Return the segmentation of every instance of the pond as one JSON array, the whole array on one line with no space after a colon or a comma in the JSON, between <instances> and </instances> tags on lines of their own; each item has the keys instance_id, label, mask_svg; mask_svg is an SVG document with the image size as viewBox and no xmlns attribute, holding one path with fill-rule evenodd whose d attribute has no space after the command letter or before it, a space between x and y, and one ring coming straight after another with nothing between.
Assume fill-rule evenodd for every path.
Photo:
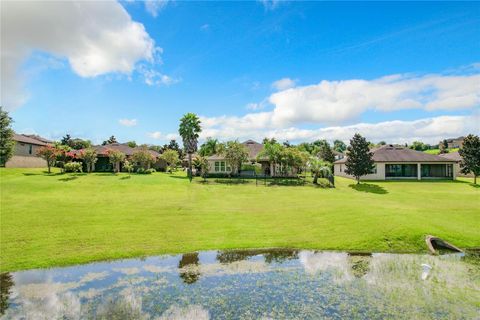
<instances>
[{"instance_id":1,"label":"pond","mask_svg":"<svg viewBox=\"0 0 480 320\"><path fill-rule=\"evenodd\" d=\"M439 256L406 254L359 254L339 252L276 249L270 250L215 251L104 262L70 267L7 273L1 274L1 319L269 319L356 319L414 318L449 319L480 319L480 258L474 255L452 254Z\"/></svg>"}]
</instances>

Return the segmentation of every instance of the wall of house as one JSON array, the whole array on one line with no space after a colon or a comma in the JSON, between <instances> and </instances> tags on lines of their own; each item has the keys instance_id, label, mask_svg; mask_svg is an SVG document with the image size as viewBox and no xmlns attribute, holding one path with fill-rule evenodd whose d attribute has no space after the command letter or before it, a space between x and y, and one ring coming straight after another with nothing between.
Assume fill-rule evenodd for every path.
<instances>
[{"instance_id":1,"label":"wall of house","mask_svg":"<svg viewBox=\"0 0 480 320\"><path fill-rule=\"evenodd\" d=\"M220 173L231 173L231 170L225 160L208 160L209 169L209 173L211 174ZM225 162L225 170L223 171L215 171L215 162Z\"/></svg>"},{"instance_id":2,"label":"wall of house","mask_svg":"<svg viewBox=\"0 0 480 320\"><path fill-rule=\"evenodd\" d=\"M6 163L5 167L10 168L40 168L47 167L47 164L45 160L40 157L34 156L19 156L15 155Z\"/></svg>"},{"instance_id":3,"label":"wall of house","mask_svg":"<svg viewBox=\"0 0 480 320\"><path fill-rule=\"evenodd\" d=\"M385 165L388 163L384 163L378 162L380 163L376 163L376 173L366 175L361 177L361 180L386 180L385 173ZM334 164L334 175L349 178L354 179L354 176L348 175L344 172L345 168L345 164ZM459 168L458 164L453 164L453 179L455 180L459 172ZM388 164L417 164L419 163L413 162L389 162ZM423 162L420 164L452 164L449 162L442 163L436 162ZM414 178L387 178L390 179L398 180L405 179L416 179ZM421 178L420 177L420 171L418 171L417 179ZM425 179L433 179L431 178L422 178Z\"/></svg>"},{"instance_id":4,"label":"wall of house","mask_svg":"<svg viewBox=\"0 0 480 320\"><path fill-rule=\"evenodd\" d=\"M37 156L37 153L41 146L26 143L16 142L15 144L14 153L13 157L6 163L5 167L16 168L14 167L21 168L37 168L37 167L41 168L47 166L46 161L40 157Z\"/></svg>"},{"instance_id":5,"label":"wall of house","mask_svg":"<svg viewBox=\"0 0 480 320\"><path fill-rule=\"evenodd\" d=\"M376 172L371 174L366 175L361 177L361 179L366 180L385 180L385 163L376 163ZM345 171L346 167L344 163L342 164L334 164L334 175L349 178L354 179L354 177L345 173Z\"/></svg>"}]
</instances>

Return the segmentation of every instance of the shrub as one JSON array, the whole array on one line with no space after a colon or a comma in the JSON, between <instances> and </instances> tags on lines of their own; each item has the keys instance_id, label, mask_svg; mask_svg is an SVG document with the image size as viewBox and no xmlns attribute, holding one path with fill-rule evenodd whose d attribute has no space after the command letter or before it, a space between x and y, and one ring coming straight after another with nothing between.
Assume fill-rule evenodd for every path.
<instances>
[{"instance_id":1,"label":"shrub","mask_svg":"<svg viewBox=\"0 0 480 320\"><path fill-rule=\"evenodd\" d=\"M64 166L65 172L82 172L82 163L78 162L71 162L64 164Z\"/></svg>"},{"instance_id":2,"label":"shrub","mask_svg":"<svg viewBox=\"0 0 480 320\"><path fill-rule=\"evenodd\" d=\"M156 170L152 168L148 169L145 169L141 167L139 168L138 168L136 172L138 173L136 174L151 174L155 172L156 172Z\"/></svg>"}]
</instances>

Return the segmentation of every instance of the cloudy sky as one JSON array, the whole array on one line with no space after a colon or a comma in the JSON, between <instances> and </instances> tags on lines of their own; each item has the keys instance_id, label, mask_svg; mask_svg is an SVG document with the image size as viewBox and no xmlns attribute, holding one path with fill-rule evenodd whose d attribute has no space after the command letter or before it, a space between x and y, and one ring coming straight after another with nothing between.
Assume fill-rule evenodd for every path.
<instances>
[{"instance_id":1,"label":"cloudy sky","mask_svg":"<svg viewBox=\"0 0 480 320\"><path fill-rule=\"evenodd\" d=\"M185 112L195 112L201 117L203 128L202 138L215 137L221 140L272 137L293 142L310 141L321 138L347 140L357 131L372 141L409 142L418 139L433 143L443 138L480 132L480 3L377 3L251 1L247 2L117 1L43 2L3 1L1 12L1 103L15 119L14 129L21 133L35 133L56 140L67 133L99 143L114 134L120 141L135 140L140 143L162 144L177 136L178 120Z\"/></svg>"}]
</instances>

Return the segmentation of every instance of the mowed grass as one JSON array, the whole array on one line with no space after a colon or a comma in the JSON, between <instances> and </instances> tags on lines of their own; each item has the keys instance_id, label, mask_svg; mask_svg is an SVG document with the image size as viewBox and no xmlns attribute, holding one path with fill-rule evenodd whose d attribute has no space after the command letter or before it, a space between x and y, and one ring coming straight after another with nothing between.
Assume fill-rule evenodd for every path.
<instances>
[{"instance_id":1,"label":"mowed grass","mask_svg":"<svg viewBox=\"0 0 480 320\"><path fill-rule=\"evenodd\" d=\"M169 174L136 175L101 173L78 175L45 174L42 169L1 169L1 262L0 269L4 271L75 264L100 260L213 249L276 247L285 247L363 251L425 251L424 236L430 234L439 236L461 247L480 247L480 189L471 184L471 180L419 182L413 181L368 182L357 187L351 179L336 178L336 189L325 189L312 186L266 186L260 183L256 186L254 180L244 184L217 183L213 179L204 185L199 177L190 184L183 173Z\"/></svg>"}]
</instances>

